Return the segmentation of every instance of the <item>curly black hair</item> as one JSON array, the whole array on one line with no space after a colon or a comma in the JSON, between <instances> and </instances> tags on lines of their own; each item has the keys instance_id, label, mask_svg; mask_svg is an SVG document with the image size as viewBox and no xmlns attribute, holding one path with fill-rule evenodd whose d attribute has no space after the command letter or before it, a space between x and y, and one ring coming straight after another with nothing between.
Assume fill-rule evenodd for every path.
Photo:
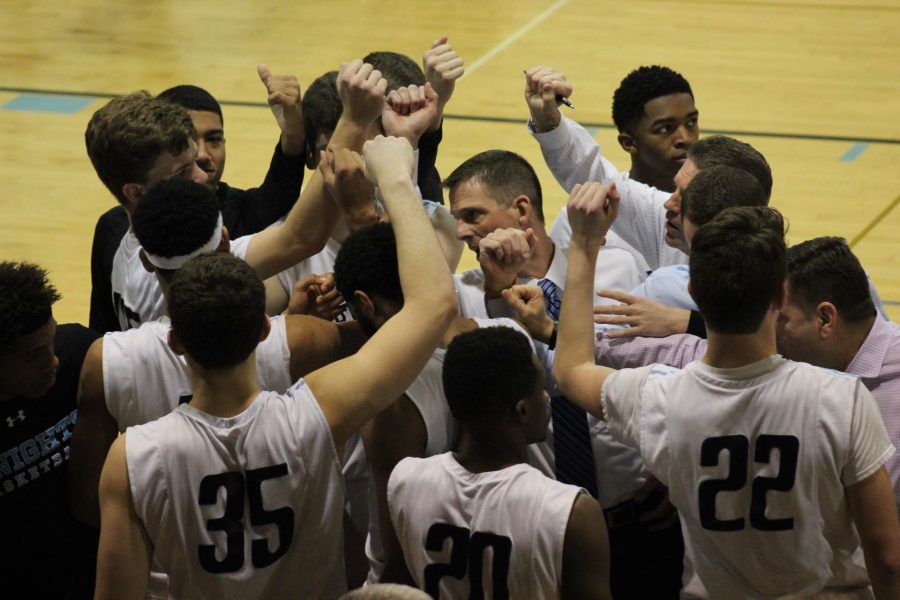
<instances>
[{"instance_id":1,"label":"curly black hair","mask_svg":"<svg viewBox=\"0 0 900 600\"><path fill-rule=\"evenodd\" d=\"M219 213L216 195L205 186L191 181L176 179L168 179L160 182L149 189L138 204L132 216L132 226L135 234L145 251L155 255L168 258L192 253L209 241L215 229Z\"/></svg>"},{"instance_id":2,"label":"curly black hair","mask_svg":"<svg viewBox=\"0 0 900 600\"><path fill-rule=\"evenodd\" d=\"M442 375L444 391L451 413L466 428L495 430L496 425L507 415L517 401L532 396L538 383L538 372L533 360L532 347L524 335L510 327L489 327L460 334L453 339L447 348Z\"/></svg>"},{"instance_id":3,"label":"curly black hair","mask_svg":"<svg viewBox=\"0 0 900 600\"><path fill-rule=\"evenodd\" d=\"M334 271L336 286L342 297L349 302L353 301L355 290L364 291L368 296L376 295L384 299L403 303L403 294L399 274L395 233L388 223L378 223L358 230L349 236L342 245L335 260Z\"/></svg>"},{"instance_id":4,"label":"curly black hair","mask_svg":"<svg viewBox=\"0 0 900 600\"><path fill-rule=\"evenodd\" d=\"M61 296L53 285L49 282L46 270L33 263L26 262L0 261L0 352L8 350L17 337L31 333L45 324L51 317L53 304L59 300Z\"/></svg>"},{"instance_id":5,"label":"curly black hair","mask_svg":"<svg viewBox=\"0 0 900 600\"><path fill-rule=\"evenodd\" d=\"M639 67L628 74L622 81L618 89L614 92L612 106L612 117L618 131L631 133L633 128L645 113L645 105L650 101L660 97L678 93L686 93L694 97L689 83L681 74L665 66L653 65Z\"/></svg>"}]
</instances>

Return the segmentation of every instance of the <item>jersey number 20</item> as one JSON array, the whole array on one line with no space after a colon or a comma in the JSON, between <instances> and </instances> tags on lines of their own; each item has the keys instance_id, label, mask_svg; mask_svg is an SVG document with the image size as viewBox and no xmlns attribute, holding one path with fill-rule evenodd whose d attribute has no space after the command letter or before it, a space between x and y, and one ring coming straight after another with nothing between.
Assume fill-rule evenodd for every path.
<instances>
[{"instance_id":1,"label":"jersey number 20","mask_svg":"<svg viewBox=\"0 0 900 600\"><path fill-rule=\"evenodd\" d=\"M468 529L444 523L436 523L429 528L426 539L426 550L438 552L443 550L444 543L448 538L451 543L450 563L435 563L427 565L424 570L425 590L432 598L440 598L439 581L446 576L461 580L468 574L470 586L469 600L484 600L483 579L483 554L489 546L493 549L491 576L493 592L492 597L496 600L509 599L507 580L509 569L511 550L511 538L504 536L480 532L472 532Z\"/></svg>"},{"instance_id":2,"label":"jersey number 20","mask_svg":"<svg viewBox=\"0 0 900 600\"><path fill-rule=\"evenodd\" d=\"M716 517L716 497L721 492L737 491L743 489L747 482L749 450L749 439L742 435L730 435L705 439L701 447L701 467L718 467L721 450L727 450L730 458L727 478L707 480L700 483L698 491L699 512L701 524L705 529L715 531L737 531L745 528L745 518L721 520ZM775 449L779 450L779 464L777 477L756 476L752 482L749 515L750 524L755 529L763 531L777 531L794 529L794 518L769 519L766 515L766 496L769 491L787 492L794 488L799 450L799 440L796 436L774 435L761 435L755 440L754 463L767 464L771 461L771 452Z\"/></svg>"},{"instance_id":3,"label":"jersey number 20","mask_svg":"<svg viewBox=\"0 0 900 600\"><path fill-rule=\"evenodd\" d=\"M269 566L285 554L291 545L294 529L294 512L289 506L267 511L263 505L261 486L264 481L285 476L288 472L287 465L283 463L268 467L249 470L245 472L233 471L206 476L201 480L198 500L200 505L216 504L219 488L225 488L225 509L222 517L207 520L206 527L209 532L222 531L226 537L226 554L223 560L216 560L216 545L199 545L198 552L200 565L209 573L225 573L238 571L243 567L245 554L245 538L243 522L245 507L245 499L249 500L251 525L258 526L273 524L277 527L279 543L273 552L269 550L267 538L253 539L251 543L251 559L254 567L259 568Z\"/></svg>"}]
</instances>

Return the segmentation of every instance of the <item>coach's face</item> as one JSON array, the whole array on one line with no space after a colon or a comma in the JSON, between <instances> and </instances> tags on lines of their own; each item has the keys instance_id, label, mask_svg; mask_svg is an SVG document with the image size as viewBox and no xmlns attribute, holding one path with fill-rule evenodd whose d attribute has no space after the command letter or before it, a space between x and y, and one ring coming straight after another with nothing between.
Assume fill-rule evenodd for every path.
<instances>
[{"instance_id":1,"label":"coach's face","mask_svg":"<svg viewBox=\"0 0 900 600\"><path fill-rule=\"evenodd\" d=\"M528 226L528 211L521 206L523 199L531 208L527 197L522 196L505 205L499 202L487 192L484 186L477 182L471 180L461 183L450 190L450 210L456 221L456 237L466 243L470 250L477 253L480 240L498 228L514 228L523 229Z\"/></svg>"},{"instance_id":2,"label":"coach's face","mask_svg":"<svg viewBox=\"0 0 900 600\"><path fill-rule=\"evenodd\" d=\"M791 296L790 285L788 285L786 298L778 316L776 331L778 352L786 358L791 360L816 364L822 355L819 351L822 340L816 314L796 302Z\"/></svg>"}]
</instances>

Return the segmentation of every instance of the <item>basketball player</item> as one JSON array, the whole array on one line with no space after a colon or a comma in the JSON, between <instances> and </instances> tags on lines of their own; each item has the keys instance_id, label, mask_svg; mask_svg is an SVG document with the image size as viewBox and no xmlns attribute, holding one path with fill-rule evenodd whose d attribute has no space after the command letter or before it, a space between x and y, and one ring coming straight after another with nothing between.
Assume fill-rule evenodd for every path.
<instances>
[{"instance_id":1,"label":"basketball player","mask_svg":"<svg viewBox=\"0 0 900 600\"><path fill-rule=\"evenodd\" d=\"M27 587L30 596L45 598L86 598L91 596L93 587L88 574L95 569L97 531L74 521L70 511L67 483L73 476L70 471L73 428L78 418L76 395L79 374L86 351L98 334L77 324L57 325L51 309L60 296L43 269L32 263L0 261L0 423L0 508L4 532L0 539L0 574L10 587L16 582Z\"/></svg>"},{"instance_id":2,"label":"basketball player","mask_svg":"<svg viewBox=\"0 0 900 600\"><path fill-rule=\"evenodd\" d=\"M253 348L268 331L263 285L243 263L223 254L195 258L174 276L171 293L172 346L194 365L196 379L192 401L158 422L128 430L113 446L101 479L102 527L97 589L98 597L143 598L151 552L155 548L176 595L190 592L215 597L274 597L289 596L336 598L344 589L340 534L343 493L336 451L354 431L403 392L424 365L456 311L447 268L411 182L414 161L410 146L403 140L380 137L366 144L364 156L368 173L381 189L397 235L400 270L406 301L403 308L355 355L313 372L290 389L288 396L260 393L254 375Z\"/></svg>"},{"instance_id":3,"label":"basketball player","mask_svg":"<svg viewBox=\"0 0 900 600\"><path fill-rule=\"evenodd\" d=\"M509 328L497 327L462 333L449 344L444 364L443 385L451 412L461 426L458 450L426 458L406 458L399 463L390 476L387 494L391 517L412 576L418 586L434 598L496 597L500 598L609 598L609 557L603 513L595 500L577 487L554 481L526 464L526 445L544 439L550 415L543 374L526 336Z\"/></svg>"},{"instance_id":4,"label":"basketball player","mask_svg":"<svg viewBox=\"0 0 900 600\"><path fill-rule=\"evenodd\" d=\"M872 397L856 378L785 360L775 353L775 324L784 299L785 255L782 217L774 210L759 207L726 209L692 236L691 291L707 323L710 344L704 358L681 371L661 364L619 372L594 364L591 323L591 290L585 279L595 268L598 243L616 217L620 197L604 185L592 183L574 187L568 208L573 230L566 295L553 371L564 394L599 418L607 419L613 436L639 449L648 469L668 487L670 498L679 510L686 550L685 596L696 598L761 598L838 589L864 599L870 580L877 598L896 598L900 590L900 528L884 463L894 452ZM852 558L862 545L865 566Z\"/></svg>"},{"instance_id":5,"label":"basketball player","mask_svg":"<svg viewBox=\"0 0 900 600\"><path fill-rule=\"evenodd\" d=\"M447 406L441 382L446 346L457 334L479 328L506 326L525 332L511 319L468 319L458 316L448 328L439 346L414 382L397 401L380 413L363 428L362 436L365 448L365 456L371 476L368 488L368 537L366 549L370 566L368 582L403 581L402 553L394 535L387 509L386 494L388 477L398 462L408 456L432 456L455 448L457 437L457 425ZM395 236L389 225L381 223L359 230L350 236L340 250L335 268L336 280L341 296L348 298L351 313L366 332L374 333L403 306L404 297L399 277Z\"/></svg>"}]
</instances>

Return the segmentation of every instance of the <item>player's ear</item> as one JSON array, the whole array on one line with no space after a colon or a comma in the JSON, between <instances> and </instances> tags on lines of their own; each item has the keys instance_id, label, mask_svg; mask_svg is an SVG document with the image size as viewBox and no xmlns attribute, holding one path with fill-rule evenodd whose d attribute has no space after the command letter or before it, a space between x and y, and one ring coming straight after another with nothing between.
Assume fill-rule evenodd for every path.
<instances>
[{"instance_id":1,"label":"player's ear","mask_svg":"<svg viewBox=\"0 0 900 600\"><path fill-rule=\"evenodd\" d=\"M122 195L125 199L123 203L130 215L136 207L139 201L146 191L146 186L136 183L127 183L122 186Z\"/></svg>"},{"instance_id":2,"label":"player's ear","mask_svg":"<svg viewBox=\"0 0 900 600\"><path fill-rule=\"evenodd\" d=\"M216 249L217 252L230 252L230 239L227 228L223 224L222 231L222 236L219 245Z\"/></svg>"},{"instance_id":3,"label":"player's ear","mask_svg":"<svg viewBox=\"0 0 900 600\"><path fill-rule=\"evenodd\" d=\"M377 311L373 301L366 293L360 290L356 290L354 293L354 303L357 310L361 311L361 314L370 320L374 319Z\"/></svg>"},{"instance_id":4,"label":"player's ear","mask_svg":"<svg viewBox=\"0 0 900 600\"><path fill-rule=\"evenodd\" d=\"M157 269L148 259L145 252L142 247L139 250L139 256L142 264L145 270L151 273L155 273Z\"/></svg>"},{"instance_id":5,"label":"player's ear","mask_svg":"<svg viewBox=\"0 0 900 600\"><path fill-rule=\"evenodd\" d=\"M182 356L186 354L186 350L181 342L178 338L174 331L170 328L168 332L167 339L167 343L170 349L178 355Z\"/></svg>"},{"instance_id":6,"label":"player's ear","mask_svg":"<svg viewBox=\"0 0 900 600\"><path fill-rule=\"evenodd\" d=\"M529 413L528 404L525 399L521 399L515 403L514 408L514 412L516 420L519 424L523 425L527 423L529 418Z\"/></svg>"},{"instance_id":7,"label":"player's ear","mask_svg":"<svg viewBox=\"0 0 900 600\"><path fill-rule=\"evenodd\" d=\"M637 154L637 147L636 143L634 139L630 134L622 132L623 133L619 133L617 139L621 147L627 152L632 155Z\"/></svg>"},{"instance_id":8,"label":"player's ear","mask_svg":"<svg viewBox=\"0 0 900 600\"><path fill-rule=\"evenodd\" d=\"M260 343L265 340L269 335L271 331L271 322L268 316L264 314L262 318L263 318L263 326L259 340Z\"/></svg>"}]
</instances>

